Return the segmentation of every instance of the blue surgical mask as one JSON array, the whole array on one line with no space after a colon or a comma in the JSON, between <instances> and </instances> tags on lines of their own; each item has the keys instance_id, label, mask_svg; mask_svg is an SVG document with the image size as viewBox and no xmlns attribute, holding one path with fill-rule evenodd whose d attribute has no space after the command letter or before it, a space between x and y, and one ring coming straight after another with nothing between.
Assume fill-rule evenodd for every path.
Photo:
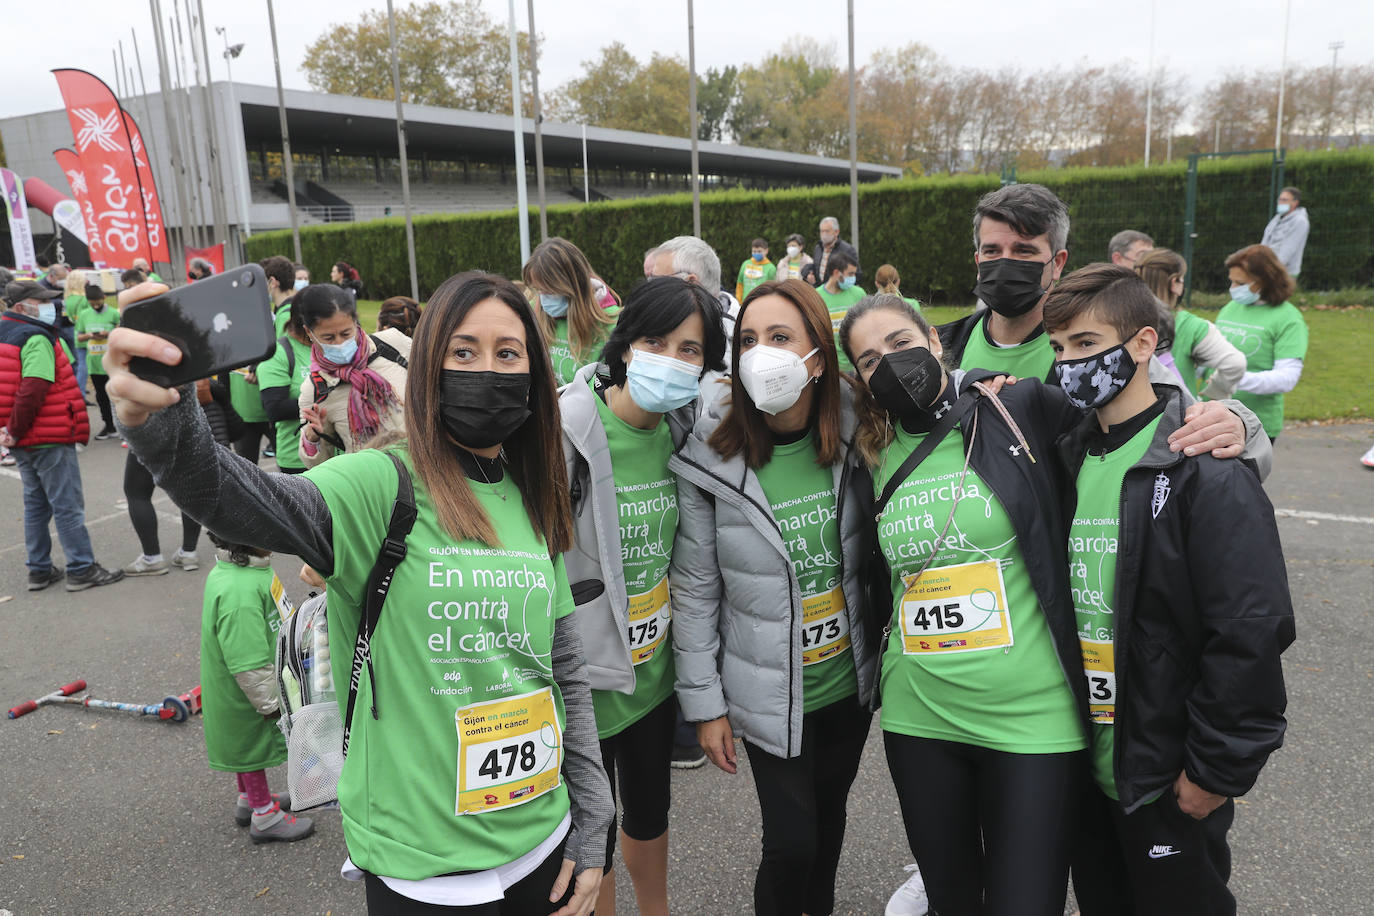
<instances>
[{"instance_id":1,"label":"blue surgical mask","mask_svg":"<svg viewBox=\"0 0 1374 916\"><path fill-rule=\"evenodd\" d=\"M358 348L358 340L356 336L338 344L324 344L315 337L315 342L319 347L324 358L335 365L345 365L351 363L356 355Z\"/></svg>"},{"instance_id":2,"label":"blue surgical mask","mask_svg":"<svg viewBox=\"0 0 1374 916\"><path fill-rule=\"evenodd\" d=\"M563 295L544 293L540 292L539 297L540 306L548 316L555 319L565 316L569 309L569 298Z\"/></svg>"},{"instance_id":3,"label":"blue surgical mask","mask_svg":"<svg viewBox=\"0 0 1374 916\"><path fill-rule=\"evenodd\" d=\"M690 403L699 396L701 367L669 357L635 349L627 366L627 388L632 399L642 409L654 413L665 413Z\"/></svg>"},{"instance_id":4,"label":"blue surgical mask","mask_svg":"<svg viewBox=\"0 0 1374 916\"><path fill-rule=\"evenodd\" d=\"M1289 212L1291 208L1289 204L1283 203L1279 203L1276 208L1279 215L1283 215Z\"/></svg>"},{"instance_id":5,"label":"blue surgical mask","mask_svg":"<svg viewBox=\"0 0 1374 916\"><path fill-rule=\"evenodd\" d=\"M294 291L299 291L304 289L308 286L310 281L307 279L296 279L293 285Z\"/></svg>"},{"instance_id":6,"label":"blue surgical mask","mask_svg":"<svg viewBox=\"0 0 1374 916\"><path fill-rule=\"evenodd\" d=\"M838 282L838 286L840 290L848 290L855 286L857 279L856 275L842 277Z\"/></svg>"},{"instance_id":7,"label":"blue surgical mask","mask_svg":"<svg viewBox=\"0 0 1374 916\"><path fill-rule=\"evenodd\" d=\"M43 302L38 305L38 314L34 316L36 320L48 325L54 325L57 314L56 306L51 302Z\"/></svg>"},{"instance_id":8,"label":"blue surgical mask","mask_svg":"<svg viewBox=\"0 0 1374 916\"><path fill-rule=\"evenodd\" d=\"M1258 302L1260 298L1259 294L1251 289L1249 285L1237 285L1230 288L1229 292L1232 300L1242 305L1250 305Z\"/></svg>"},{"instance_id":9,"label":"blue surgical mask","mask_svg":"<svg viewBox=\"0 0 1374 916\"><path fill-rule=\"evenodd\" d=\"M760 252L753 252L752 255L753 260L757 262L762 262L765 258L765 254Z\"/></svg>"}]
</instances>

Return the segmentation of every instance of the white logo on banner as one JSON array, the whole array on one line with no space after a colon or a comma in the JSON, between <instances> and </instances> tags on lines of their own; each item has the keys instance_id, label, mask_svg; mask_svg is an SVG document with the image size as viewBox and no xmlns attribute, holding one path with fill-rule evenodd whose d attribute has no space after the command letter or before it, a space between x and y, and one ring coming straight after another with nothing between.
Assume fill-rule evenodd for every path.
<instances>
[{"instance_id":1,"label":"white logo on banner","mask_svg":"<svg viewBox=\"0 0 1374 916\"><path fill-rule=\"evenodd\" d=\"M121 128L118 109L111 110L108 115L102 117L90 108L73 109L72 113L84 123L76 137L79 151L84 152L92 142L106 151L117 152L124 148L114 141L115 132Z\"/></svg>"},{"instance_id":2,"label":"white logo on banner","mask_svg":"<svg viewBox=\"0 0 1374 916\"><path fill-rule=\"evenodd\" d=\"M88 188L84 174L84 172L73 169L66 172L69 183L74 193L81 195L88 193Z\"/></svg>"}]
</instances>

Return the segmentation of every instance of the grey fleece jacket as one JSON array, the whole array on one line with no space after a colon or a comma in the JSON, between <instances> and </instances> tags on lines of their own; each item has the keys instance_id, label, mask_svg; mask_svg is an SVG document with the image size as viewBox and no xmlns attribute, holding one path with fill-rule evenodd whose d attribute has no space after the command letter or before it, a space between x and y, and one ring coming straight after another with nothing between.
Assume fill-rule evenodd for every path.
<instances>
[{"instance_id":1,"label":"grey fleece jacket","mask_svg":"<svg viewBox=\"0 0 1374 916\"><path fill-rule=\"evenodd\" d=\"M149 417L143 425L131 428L119 423L119 430L141 462L182 511L227 540L276 552L297 555L326 577L333 571L332 517L320 490L304 476L265 472L214 441L202 411L198 408L193 386L185 386L178 403ZM571 617L556 623L551 655L554 678L563 696L566 714L563 775L568 783L572 825L566 844L566 857L575 860L575 872L605 866L605 836L616 811L601 756L579 633Z\"/></svg>"}]
</instances>

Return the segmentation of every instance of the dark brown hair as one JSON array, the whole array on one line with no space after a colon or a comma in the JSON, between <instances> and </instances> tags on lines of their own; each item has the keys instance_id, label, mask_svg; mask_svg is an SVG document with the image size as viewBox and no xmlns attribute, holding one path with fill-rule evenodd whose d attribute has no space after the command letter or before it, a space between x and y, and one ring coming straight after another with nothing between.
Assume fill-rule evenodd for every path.
<instances>
[{"instance_id":1,"label":"dark brown hair","mask_svg":"<svg viewBox=\"0 0 1374 916\"><path fill-rule=\"evenodd\" d=\"M868 313L879 310L890 311L903 316L930 341L938 339L926 318L901 297L891 293L878 293L864 298L850 307L840 325L839 334L840 343L851 363L856 366L854 404L857 423L854 446L867 466L877 467L882 450L893 440L894 433L885 410L879 406L859 371L850 341L853 326Z\"/></svg>"},{"instance_id":2,"label":"dark brown hair","mask_svg":"<svg viewBox=\"0 0 1374 916\"><path fill-rule=\"evenodd\" d=\"M382 301L377 318L377 331L392 328L399 330L407 336L413 336L421 315L421 306L412 298L405 296L395 296Z\"/></svg>"},{"instance_id":3,"label":"dark brown hair","mask_svg":"<svg viewBox=\"0 0 1374 916\"><path fill-rule=\"evenodd\" d=\"M731 398L729 410L709 440L710 446L726 459L742 453L748 466L757 470L771 460L774 444L762 411L755 406L740 380L741 335L748 306L764 296L777 295L789 301L799 312L811 346L817 348L824 367L818 382L812 412L815 419L812 434L819 466L830 467L842 458L840 385L849 382L840 373L829 314L821 297L809 284L799 280L765 282L755 288L740 306L734 329L731 362Z\"/></svg>"},{"instance_id":4,"label":"dark brown hair","mask_svg":"<svg viewBox=\"0 0 1374 916\"><path fill-rule=\"evenodd\" d=\"M1176 302L1171 290L1172 281L1176 278L1182 280L1186 273L1187 263L1181 255L1167 248L1155 248L1142 254L1136 262L1134 270L1150 288L1153 294L1168 306L1173 306Z\"/></svg>"},{"instance_id":5,"label":"dark brown hair","mask_svg":"<svg viewBox=\"0 0 1374 916\"><path fill-rule=\"evenodd\" d=\"M1144 281L1132 269L1108 263L1095 263L1063 276L1050 292L1044 304L1043 319L1046 330L1050 332L1064 328L1081 315L1091 313L1114 329L1123 343L1145 327L1156 328L1160 314L1156 298Z\"/></svg>"},{"instance_id":6,"label":"dark brown hair","mask_svg":"<svg viewBox=\"0 0 1374 916\"><path fill-rule=\"evenodd\" d=\"M552 556L570 548L573 528L552 365L526 301L510 282L498 276L461 274L446 280L432 295L415 331L406 386L405 421L410 457L433 502L442 525L454 538L478 540L493 547L499 544L498 535L470 487L454 453L456 447L441 422L440 383L444 359L452 337L475 306L491 298L503 302L518 316L524 328L530 370L529 419L503 443L509 470L521 493L532 527L542 537Z\"/></svg>"},{"instance_id":7,"label":"dark brown hair","mask_svg":"<svg viewBox=\"0 0 1374 916\"><path fill-rule=\"evenodd\" d=\"M1295 290L1295 282L1270 248L1260 243L1243 248L1229 256L1225 262L1225 268L1239 267L1259 285L1259 295L1262 304L1277 305L1285 303Z\"/></svg>"}]
</instances>

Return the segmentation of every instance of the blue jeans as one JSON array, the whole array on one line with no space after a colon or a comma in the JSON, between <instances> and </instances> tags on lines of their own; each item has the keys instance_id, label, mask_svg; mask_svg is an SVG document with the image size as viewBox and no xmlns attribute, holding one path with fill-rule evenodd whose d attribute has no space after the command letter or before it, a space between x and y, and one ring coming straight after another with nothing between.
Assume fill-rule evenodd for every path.
<instances>
[{"instance_id":1,"label":"blue jeans","mask_svg":"<svg viewBox=\"0 0 1374 916\"><path fill-rule=\"evenodd\" d=\"M79 574L94 564L93 549L84 521L84 500L78 460L74 445L67 444L35 448L15 448L11 450L21 475L25 513L24 525L28 569L32 572L47 572L52 566L49 521L55 520L57 532L67 559L69 573Z\"/></svg>"},{"instance_id":2,"label":"blue jeans","mask_svg":"<svg viewBox=\"0 0 1374 916\"><path fill-rule=\"evenodd\" d=\"M86 347L78 347L76 350L76 363L75 372L79 389L82 395L83 399L85 398L88 378L88 368L87 363L88 351Z\"/></svg>"}]
</instances>

